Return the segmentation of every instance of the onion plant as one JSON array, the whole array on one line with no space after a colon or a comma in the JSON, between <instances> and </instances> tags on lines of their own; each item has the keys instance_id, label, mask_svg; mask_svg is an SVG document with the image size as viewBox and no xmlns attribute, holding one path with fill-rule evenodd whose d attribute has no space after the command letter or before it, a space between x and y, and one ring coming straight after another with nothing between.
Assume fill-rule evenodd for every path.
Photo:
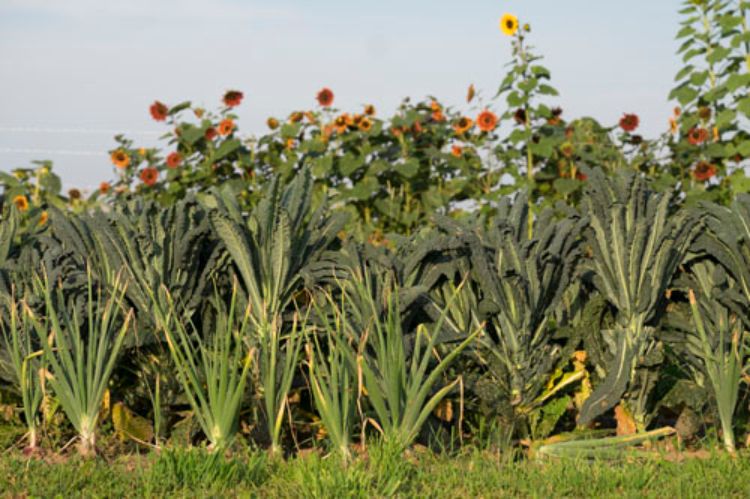
<instances>
[{"instance_id":1,"label":"onion plant","mask_svg":"<svg viewBox=\"0 0 750 499\"><path fill-rule=\"evenodd\" d=\"M347 361L346 351L351 348L346 337L345 318L342 313L343 305L337 304L330 292L324 292L325 305L313 303L317 317L322 325L323 341L312 327L308 328L307 360L310 386L314 402L327 436L336 452L338 452L345 464L349 461L351 456L349 448L351 441L352 428L355 416L356 394L356 372ZM332 314L327 314L328 310L332 310Z\"/></svg>"},{"instance_id":2,"label":"onion plant","mask_svg":"<svg viewBox=\"0 0 750 499\"><path fill-rule=\"evenodd\" d=\"M168 346L175 363L178 377L193 411L195 417L209 441L209 449L216 451L226 449L233 440L238 428L239 416L250 368L254 355L254 350L246 345L244 340L251 326L249 307L242 310L237 308L237 289L235 285L227 311L222 303L220 297L216 296L217 318L215 331L203 340L194 326L185 319L168 290L163 287L159 298L152 294L157 323L164 332Z\"/></svg>"},{"instance_id":3,"label":"onion plant","mask_svg":"<svg viewBox=\"0 0 750 499\"><path fill-rule=\"evenodd\" d=\"M38 445L38 414L43 396L43 392L40 377L46 368L42 349L35 340L32 325L25 311L19 314L22 304L11 298L7 308L9 317L7 326L4 321L0 320L0 330L2 334L2 343L10 358L10 366L22 400L24 417L27 428L28 448L33 451Z\"/></svg>"},{"instance_id":4,"label":"onion plant","mask_svg":"<svg viewBox=\"0 0 750 499\"><path fill-rule=\"evenodd\" d=\"M46 274L35 277L35 288L44 297L45 317L39 317L28 308L26 310L41 343L50 372L46 382L50 385L65 414L78 433L80 453L85 456L95 454L96 430L102 401L132 319L132 309L126 312L122 304L126 287L119 278L115 279L111 293L107 297L100 286L95 292L90 270L87 274L86 294L83 298L85 312L82 318L76 298L64 296L61 283L57 285L50 282Z\"/></svg>"},{"instance_id":5,"label":"onion plant","mask_svg":"<svg viewBox=\"0 0 750 499\"><path fill-rule=\"evenodd\" d=\"M323 205L313 212L311 208L313 179L309 170L304 170L296 176L288 186L283 187L279 178L274 178L267 189L263 198L246 218L233 196L219 194L206 200L217 208L211 218L213 227L234 264L250 309L252 328L246 340L257 349L258 360L257 367L272 455L280 451L281 430L287 398L303 341L298 314L286 314L295 297L304 288L305 268L320 259L322 254L338 240L337 236L346 218L340 213L329 216Z\"/></svg>"},{"instance_id":6,"label":"onion plant","mask_svg":"<svg viewBox=\"0 0 750 499\"><path fill-rule=\"evenodd\" d=\"M744 363L748 353L748 339L742 321L719 300L722 293L721 284L726 283L726 278L721 268L715 266L709 262L702 262L693 266L691 272L696 290L688 289L690 305L694 327L693 331L687 331L687 355L689 360L698 360L695 376L698 382L706 381L713 396L722 429L722 436L725 449L732 453L736 451L733 424L733 417L738 401L743 372Z\"/></svg>"},{"instance_id":7,"label":"onion plant","mask_svg":"<svg viewBox=\"0 0 750 499\"><path fill-rule=\"evenodd\" d=\"M400 290L390 275L372 275L367 268L354 270L349 278L339 284L344 296L339 314L344 318L344 326L351 344L340 340L337 345L344 350L351 368L357 370L360 396L365 395L374 412L375 418L368 420L377 425L387 443L406 448L417 436L425 421L441 401L459 382L459 377L434 391L444 373L457 356L475 339L481 329L465 334L465 338L441 358L435 355L438 339L446 318L444 311L433 324L419 324L414 334L409 336L399 298ZM411 349L405 343L411 339ZM381 291L374 295L373 290Z\"/></svg>"}]
</instances>

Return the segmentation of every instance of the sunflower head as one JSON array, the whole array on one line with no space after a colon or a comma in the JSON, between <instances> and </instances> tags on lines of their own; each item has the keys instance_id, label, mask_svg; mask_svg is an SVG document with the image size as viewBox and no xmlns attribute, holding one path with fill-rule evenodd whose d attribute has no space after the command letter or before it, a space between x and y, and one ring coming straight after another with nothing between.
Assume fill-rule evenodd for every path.
<instances>
[{"instance_id":1,"label":"sunflower head","mask_svg":"<svg viewBox=\"0 0 750 499\"><path fill-rule=\"evenodd\" d=\"M140 174L140 178L143 183L147 186L151 187L151 186L155 185L158 179L158 172L156 168L152 167L147 167L142 170Z\"/></svg>"},{"instance_id":2,"label":"sunflower head","mask_svg":"<svg viewBox=\"0 0 750 499\"><path fill-rule=\"evenodd\" d=\"M463 152L463 148L459 145L458 146L457 144L452 146L451 151L451 155L454 157L459 158L462 156Z\"/></svg>"},{"instance_id":3,"label":"sunflower head","mask_svg":"<svg viewBox=\"0 0 750 499\"><path fill-rule=\"evenodd\" d=\"M81 190L75 189L77 188L73 188L68 191L68 195L71 201L75 201L80 200L80 199L82 195L80 191Z\"/></svg>"},{"instance_id":4,"label":"sunflower head","mask_svg":"<svg viewBox=\"0 0 750 499\"><path fill-rule=\"evenodd\" d=\"M508 13L504 13L500 20L500 28L503 33L508 36L513 36L517 32L519 25L517 17L515 15Z\"/></svg>"},{"instance_id":5,"label":"sunflower head","mask_svg":"<svg viewBox=\"0 0 750 499\"><path fill-rule=\"evenodd\" d=\"M489 132L495 129L497 125L498 119L496 115L489 110L485 109L478 115L477 120L477 124L480 130L484 132Z\"/></svg>"},{"instance_id":6,"label":"sunflower head","mask_svg":"<svg viewBox=\"0 0 750 499\"><path fill-rule=\"evenodd\" d=\"M111 160L114 165L119 168L123 169L127 168L130 164L130 156L126 152L121 149L117 149L111 153Z\"/></svg>"},{"instance_id":7,"label":"sunflower head","mask_svg":"<svg viewBox=\"0 0 750 499\"><path fill-rule=\"evenodd\" d=\"M232 119L227 118L221 121L219 125L218 130L219 134L224 136L228 135L233 132L235 127L234 123Z\"/></svg>"},{"instance_id":8,"label":"sunflower head","mask_svg":"<svg viewBox=\"0 0 750 499\"><path fill-rule=\"evenodd\" d=\"M102 195L106 194L110 191L111 187L109 183L105 181L100 183L99 190Z\"/></svg>"},{"instance_id":9,"label":"sunflower head","mask_svg":"<svg viewBox=\"0 0 750 499\"><path fill-rule=\"evenodd\" d=\"M364 114L368 116L373 116L376 114L376 110L374 106L371 104L369 104L365 106L364 110Z\"/></svg>"},{"instance_id":10,"label":"sunflower head","mask_svg":"<svg viewBox=\"0 0 750 499\"><path fill-rule=\"evenodd\" d=\"M157 121L163 121L167 118L169 110L166 105L159 101L155 101L149 108L150 113L153 119Z\"/></svg>"},{"instance_id":11,"label":"sunflower head","mask_svg":"<svg viewBox=\"0 0 750 499\"><path fill-rule=\"evenodd\" d=\"M316 98L319 104L324 107L330 107L333 103L334 99L334 95L331 89L326 87L320 90L317 94Z\"/></svg>"},{"instance_id":12,"label":"sunflower head","mask_svg":"<svg viewBox=\"0 0 750 499\"><path fill-rule=\"evenodd\" d=\"M16 208L21 212L25 212L29 207L29 203L27 198L23 195L18 195L13 198L13 202Z\"/></svg>"},{"instance_id":13,"label":"sunflower head","mask_svg":"<svg viewBox=\"0 0 750 499\"><path fill-rule=\"evenodd\" d=\"M372 122L368 117L364 117L359 121L358 126L361 131L366 132L370 131L372 127Z\"/></svg>"},{"instance_id":14,"label":"sunflower head","mask_svg":"<svg viewBox=\"0 0 750 499\"><path fill-rule=\"evenodd\" d=\"M229 90L224 94L223 99L224 104L229 107L234 107L239 106L244 96L242 92L237 90Z\"/></svg>"},{"instance_id":15,"label":"sunflower head","mask_svg":"<svg viewBox=\"0 0 750 499\"><path fill-rule=\"evenodd\" d=\"M694 178L698 181L703 182L707 181L717 174L717 169L714 165L705 161L700 161L694 168L692 173Z\"/></svg>"},{"instance_id":16,"label":"sunflower head","mask_svg":"<svg viewBox=\"0 0 750 499\"><path fill-rule=\"evenodd\" d=\"M47 223L48 219L48 213L47 211L43 211L40 215L38 223L38 226L43 226Z\"/></svg>"},{"instance_id":17,"label":"sunflower head","mask_svg":"<svg viewBox=\"0 0 750 499\"><path fill-rule=\"evenodd\" d=\"M273 130L277 128L278 128L279 124L278 120L276 118L270 117L269 117L266 122L269 129Z\"/></svg>"},{"instance_id":18,"label":"sunflower head","mask_svg":"<svg viewBox=\"0 0 750 499\"><path fill-rule=\"evenodd\" d=\"M455 132L459 135L461 135L465 133L471 129L474 123L470 118L466 117L462 117L455 123L454 128Z\"/></svg>"}]
</instances>

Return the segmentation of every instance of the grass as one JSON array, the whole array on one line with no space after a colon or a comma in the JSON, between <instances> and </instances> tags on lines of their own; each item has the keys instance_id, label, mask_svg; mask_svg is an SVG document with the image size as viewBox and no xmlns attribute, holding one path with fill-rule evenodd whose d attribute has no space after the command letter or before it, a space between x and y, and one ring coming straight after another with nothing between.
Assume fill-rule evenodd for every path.
<instances>
[{"instance_id":1,"label":"grass","mask_svg":"<svg viewBox=\"0 0 750 499\"><path fill-rule=\"evenodd\" d=\"M269 459L266 454L258 451L241 451L230 457L208 453L200 449L170 449L157 454L122 455L113 460L49 457L42 460L26 458L14 450L0 455L0 497L12 496L61 497L75 496L98 497L205 496L280 497L583 497L623 496L628 497L750 497L750 454L742 451L735 459L724 452L679 462L663 460L620 462L561 460L541 462L521 460L512 463L488 452L470 451L457 455L441 455L426 451L411 451L404 455L374 444L365 457L358 457L346 468L339 460L312 453L285 461Z\"/></svg>"}]
</instances>

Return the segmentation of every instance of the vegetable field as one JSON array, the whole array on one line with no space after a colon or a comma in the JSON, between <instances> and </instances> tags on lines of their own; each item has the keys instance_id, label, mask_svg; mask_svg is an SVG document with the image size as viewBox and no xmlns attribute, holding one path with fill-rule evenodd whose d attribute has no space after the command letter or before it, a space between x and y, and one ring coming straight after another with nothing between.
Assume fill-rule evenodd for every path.
<instances>
[{"instance_id":1,"label":"vegetable field","mask_svg":"<svg viewBox=\"0 0 750 499\"><path fill-rule=\"evenodd\" d=\"M696 494L707 485L680 474L698 473L727 487L723 495L746 495L740 475L746 476L750 426L750 186L746 170L750 153L750 37L747 1L691 0L683 4L679 56L685 62L670 96L676 106L659 138L638 135L639 117L627 112L612 126L569 115L556 105L552 76L529 45L533 30L510 13L500 18L500 31L514 47L506 78L489 98L470 85L466 100L471 112L451 108L435 98L404 102L393 116L382 119L370 104L357 113L338 110L332 89L320 89L315 108L268 120L267 134L242 137L235 112L245 97L240 90L227 90L215 112L184 103L153 102L149 115L165 124L164 147L146 149L122 135L111 152L115 177L89 194L74 188L65 193L49 162L0 174L0 427L8 454L0 459L0 492L50 495L49 484L80 479L93 495L128 495L121 473L130 472L144 495L196 490L271 495L496 495L589 495L638 492Z\"/></svg>"}]
</instances>

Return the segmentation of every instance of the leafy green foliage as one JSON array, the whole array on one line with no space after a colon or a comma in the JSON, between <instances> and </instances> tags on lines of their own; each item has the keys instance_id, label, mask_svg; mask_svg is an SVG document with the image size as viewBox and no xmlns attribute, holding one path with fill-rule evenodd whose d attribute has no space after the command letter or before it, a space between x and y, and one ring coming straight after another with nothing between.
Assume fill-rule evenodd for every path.
<instances>
[{"instance_id":1,"label":"leafy green foliage","mask_svg":"<svg viewBox=\"0 0 750 499\"><path fill-rule=\"evenodd\" d=\"M699 226L686 211L673 211L671 194L654 192L643 178L635 174L625 174L609 178L600 171L592 170L583 207L591 223L586 232L586 242L591 251L591 258L585 261L586 268L592 275L594 285L615 311L615 323L613 329L600 332L610 351L610 360L605 367L606 377L583 406L579 418L579 423L585 424L617 403L635 378L639 359L645 359L655 346L654 328L664 311L664 295ZM639 392L632 409L636 416L636 423L645 427L646 412L644 394Z\"/></svg>"}]
</instances>

